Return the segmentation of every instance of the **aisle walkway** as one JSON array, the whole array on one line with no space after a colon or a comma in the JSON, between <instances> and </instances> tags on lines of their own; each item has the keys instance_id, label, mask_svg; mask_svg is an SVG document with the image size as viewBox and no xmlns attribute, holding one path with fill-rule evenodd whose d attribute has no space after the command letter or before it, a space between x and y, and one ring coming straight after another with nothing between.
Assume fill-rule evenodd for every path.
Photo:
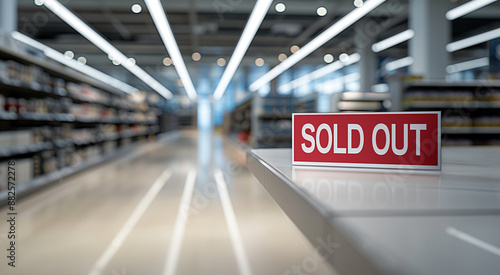
<instances>
[{"instance_id":1,"label":"aisle walkway","mask_svg":"<svg viewBox=\"0 0 500 275\"><path fill-rule=\"evenodd\" d=\"M334 274L324 261L316 259L317 253L244 166L245 152L217 135L202 134L195 131L185 131L168 140L151 143L120 159L87 171L63 181L18 202L17 268L7 267L6 256L1 256L0 274L74 275L195 274ZM0 247L5 255L7 226L3 222L0 231ZM7 216L4 208L0 213L2 220Z\"/></svg>"}]
</instances>

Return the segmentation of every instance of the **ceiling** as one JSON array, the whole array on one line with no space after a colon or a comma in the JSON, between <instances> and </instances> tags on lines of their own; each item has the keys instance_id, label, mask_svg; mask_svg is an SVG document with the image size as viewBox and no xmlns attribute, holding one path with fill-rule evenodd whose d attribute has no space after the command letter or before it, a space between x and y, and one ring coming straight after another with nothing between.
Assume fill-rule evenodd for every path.
<instances>
[{"instance_id":1,"label":"ceiling","mask_svg":"<svg viewBox=\"0 0 500 275\"><path fill-rule=\"evenodd\" d=\"M256 1L232 0L162 0L163 5L180 49L195 84L200 76L200 66L204 64L213 65L220 56L229 60ZM175 82L178 78L174 68L162 65L162 59L168 55L143 1L137 0L61 0L61 2L126 55L136 59L137 63L161 82ZM302 46L354 8L352 0L282 0L286 5L286 11L282 13L275 12L274 5L280 1L274 2L263 22L244 59L242 67L251 66L257 57L262 57L271 67L279 63L277 56L281 53L290 54L290 46L295 45ZM59 51L72 50L76 56L86 56L89 65L131 82L141 88L146 87L120 66L114 66L105 54L44 7L36 6L32 0L18 0L18 30ZM362 24L369 21L379 26L373 38L376 42L408 28L408 0L389 0L355 25L351 27L313 53L300 64L324 65L323 56L326 52L337 56L343 52L351 53L355 51L354 36ZM500 3L496 2L485 9L453 22L453 38L460 38L479 29L489 29L500 24ZM384 54L395 55L406 55L408 43L404 43ZM321 18L315 13L318 6L325 6L329 13ZM131 11L131 6L138 2L143 8L142 13L136 14ZM201 52L202 58L200 62L195 62L190 58L193 52ZM467 1L450 1L451 8ZM396 14L392 8L395 4L398 8ZM474 53L460 53L465 56Z\"/></svg>"}]
</instances>

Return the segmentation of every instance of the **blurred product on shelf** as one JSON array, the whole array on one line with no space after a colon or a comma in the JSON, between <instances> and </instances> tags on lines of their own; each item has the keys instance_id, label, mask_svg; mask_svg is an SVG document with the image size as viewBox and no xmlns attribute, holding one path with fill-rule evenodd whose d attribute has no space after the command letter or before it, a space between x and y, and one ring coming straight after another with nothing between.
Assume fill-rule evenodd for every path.
<instances>
[{"instance_id":1,"label":"blurred product on shelf","mask_svg":"<svg viewBox=\"0 0 500 275\"><path fill-rule=\"evenodd\" d=\"M118 153L119 149L166 131L177 129L176 114L167 113L159 96L145 92L139 92L133 95L117 92L106 83L101 83L60 67L48 60L38 59L34 60L32 56L0 47L0 122L0 174L9 160L15 160L17 169L22 172L18 182L34 182L36 186L52 182L62 174L67 175L103 161L109 156ZM0 201L6 200L7 193L3 184L0 188ZM27 183L24 192L32 188L32 183Z\"/></svg>"},{"instance_id":2,"label":"blurred product on shelf","mask_svg":"<svg viewBox=\"0 0 500 275\"><path fill-rule=\"evenodd\" d=\"M24 158L22 159L15 159L15 167L16 171L22 171L22 173L16 173L16 180L15 178L16 189L33 179L33 160L30 158ZM2 161L0 164L0 177L7 179L8 177L8 161ZM3 179L0 183L0 192L7 190L8 181Z\"/></svg>"},{"instance_id":3,"label":"blurred product on shelf","mask_svg":"<svg viewBox=\"0 0 500 275\"><path fill-rule=\"evenodd\" d=\"M31 130L19 130L15 131L4 131L0 132L0 150L5 149L7 149L18 146L22 146L32 144L33 138L33 131Z\"/></svg>"}]
</instances>

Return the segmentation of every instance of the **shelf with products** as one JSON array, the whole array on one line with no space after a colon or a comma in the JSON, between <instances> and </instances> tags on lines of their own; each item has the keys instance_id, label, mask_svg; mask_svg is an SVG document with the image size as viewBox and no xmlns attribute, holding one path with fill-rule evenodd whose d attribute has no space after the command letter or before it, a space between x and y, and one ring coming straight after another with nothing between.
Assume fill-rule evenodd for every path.
<instances>
[{"instance_id":1,"label":"shelf with products","mask_svg":"<svg viewBox=\"0 0 500 275\"><path fill-rule=\"evenodd\" d=\"M457 127L443 127L442 129L442 133L445 134L485 134L500 135L500 126L492 127L470 126L461 126Z\"/></svg>"},{"instance_id":2,"label":"shelf with products","mask_svg":"<svg viewBox=\"0 0 500 275\"><path fill-rule=\"evenodd\" d=\"M57 99L49 97L4 97L0 92L0 119L9 120L53 121L68 122L97 123L105 122L106 123L126 123L133 124L137 123L152 124L157 123L157 110L145 111L140 110L136 111L130 111L122 109L117 109L103 105L94 103L74 103L71 99L64 97Z\"/></svg>"},{"instance_id":3,"label":"shelf with products","mask_svg":"<svg viewBox=\"0 0 500 275\"><path fill-rule=\"evenodd\" d=\"M19 80L17 81L13 81L8 78L2 77L0 80L0 89L2 90L2 94L7 95L7 97L32 97L36 98L47 97L58 99L64 98L70 100L75 103L81 103L98 104L103 106L130 111L140 111L145 112L158 109L143 103L133 103L125 98L116 96L109 96L104 92L93 88L87 85L82 85L70 82L66 84L61 78L59 81L58 88L53 88L48 85L41 85L35 82L33 83L25 83Z\"/></svg>"},{"instance_id":4,"label":"shelf with products","mask_svg":"<svg viewBox=\"0 0 500 275\"><path fill-rule=\"evenodd\" d=\"M62 65L49 60L45 60L36 55L22 53L0 46L0 87L3 87L2 91L13 91L25 93L30 93L32 97L34 91L43 92L48 95L55 97L67 97L77 101L81 101L89 103L97 103L111 107L133 110L146 110L152 107L150 103L146 104L144 99L142 102L136 102L122 92L107 83L101 82Z\"/></svg>"},{"instance_id":5,"label":"shelf with products","mask_svg":"<svg viewBox=\"0 0 500 275\"><path fill-rule=\"evenodd\" d=\"M292 113L297 111L299 104L297 99L292 95L278 95L274 94L263 97L257 94L252 101L251 130L251 143L252 147L257 148L284 147L291 147L292 137Z\"/></svg>"},{"instance_id":6,"label":"shelf with products","mask_svg":"<svg viewBox=\"0 0 500 275\"><path fill-rule=\"evenodd\" d=\"M444 145L459 145L463 144L472 145L483 145L498 144L498 140L497 135L500 134L500 81L494 81L448 82L441 81L410 81L402 84L401 106L404 111L441 111L442 132Z\"/></svg>"},{"instance_id":7,"label":"shelf with products","mask_svg":"<svg viewBox=\"0 0 500 275\"><path fill-rule=\"evenodd\" d=\"M0 87L5 94L5 92L18 93L23 93L29 96L48 96L56 98L59 98L66 95L64 90L58 88L57 93L53 88L46 84L42 85L36 82L30 83L25 83L19 80L14 81L9 78L4 77L0 77Z\"/></svg>"},{"instance_id":8,"label":"shelf with products","mask_svg":"<svg viewBox=\"0 0 500 275\"><path fill-rule=\"evenodd\" d=\"M294 112L299 113L314 113L318 111L318 93L313 93L306 96L297 99L296 107L294 111Z\"/></svg>"},{"instance_id":9,"label":"shelf with products","mask_svg":"<svg viewBox=\"0 0 500 275\"><path fill-rule=\"evenodd\" d=\"M230 137L243 143L248 143L251 141L249 140L251 129L251 111L253 98L250 98L243 101L237 106L229 113L224 116L224 132Z\"/></svg>"},{"instance_id":10,"label":"shelf with products","mask_svg":"<svg viewBox=\"0 0 500 275\"><path fill-rule=\"evenodd\" d=\"M30 156L43 151L60 149L72 146L77 146L79 147L98 144L110 141L117 141L122 139L133 138L152 135L160 133L160 128L156 125L151 126L139 125L133 125L133 127L126 125L122 125L118 127L114 125L101 125L97 128L87 128L73 129L70 127L60 128L62 127L42 127L25 130L7 131L0 131L0 160ZM54 135L53 132L60 132Z\"/></svg>"},{"instance_id":11,"label":"shelf with products","mask_svg":"<svg viewBox=\"0 0 500 275\"><path fill-rule=\"evenodd\" d=\"M22 145L15 146L8 148L0 148L0 159L4 159L11 158L15 156L20 156L34 153L52 149L53 147L52 143L48 142L39 142L34 144Z\"/></svg>"},{"instance_id":12,"label":"shelf with products","mask_svg":"<svg viewBox=\"0 0 500 275\"><path fill-rule=\"evenodd\" d=\"M91 124L100 124L104 123L109 124L140 124L151 125L157 123L157 119L145 120L128 119L126 118L121 119L117 117L106 117L102 118L94 117L86 117L84 116L80 117L76 117L71 114L60 114L40 113L36 113L26 112L21 114L17 114L12 112L4 112L0 114L0 121L7 121L50 122L68 123L69 122Z\"/></svg>"},{"instance_id":13,"label":"shelf with products","mask_svg":"<svg viewBox=\"0 0 500 275\"><path fill-rule=\"evenodd\" d=\"M442 100L438 101L428 100L415 100L408 98L404 104L405 108L410 109L448 109L453 108L476 109L474 108L481 109L500 109L500 101L496 102L481 101L465 100L461 101L453 100L446 101Z\"/></svg>"},{"instance_id":14,"label":"shelf with products","mask_svg":"<svg viewBox=\"0 0 500 275\"><path fill-rule=\"evenodd\" d=\"M113 87L59 64L0 46L0 175L9 160L15 160L17 169L23 174L18 181L22 190L29 191L29 186L37 186L36 182L50 182L54 175L60 175L62 171L76 171L97 159L103 159L123 149L161 133L161 125L167 122L160 107L162 103L151 95L141 92L133 96L125 94ZM0 187L0 201L5 200L4 188Z\"/></svg>"}]
</instances>

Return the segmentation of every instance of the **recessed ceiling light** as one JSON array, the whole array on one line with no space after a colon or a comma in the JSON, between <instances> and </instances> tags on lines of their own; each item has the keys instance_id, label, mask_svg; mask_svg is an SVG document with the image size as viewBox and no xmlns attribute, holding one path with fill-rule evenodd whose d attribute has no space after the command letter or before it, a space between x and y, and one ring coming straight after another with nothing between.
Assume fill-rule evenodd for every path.
<instances>
[{"instance_id":1,"label":"recessed ceiling light","mask_svg":"<svg viewBox=\"0 0 500 275\"><path fill-rule=\"evenodd\" d=\"M363 0L354 0L354 6L359 8L359 7L363 6L364 2Z\"/></svg>"},{"instance_id":2,"label":"recessed ceiling light","mask_svg":"<svg viewBox=\"0 0 500 275\"><path fill-rule=\"evenodd\" d=\"M84 57L78 57L77 62L81 65L85 65L87 63L87 59Z\"/></svg>"},{"instance_id":3,"label":"recessed ceiling light","mask_svg":"<svg viewBox=\"0 0 500 275\"><path fill-rule=\"evenodd\" d=\"M281 62L285 60L287 57L288 56L284 53L280 53L278 56L278 60Z\"/></svg>"},{"instance_id":4,"label":"recessed ceiling light","mask_svg":"<svg viewBox=\"0 0 500 275\"><path fill-rule=\"evenodd\" d=\"M339 60L342 62L347 62L349 59L349 55L345 53L343 53L339 55Z\"/></svg>"},{"instance_id":5,"label":"recessed ceiling light","mask_svg":"<svg viewBox=\"0 0 500 275\"><path fill-rule=\"evenodd\" d=\"M69 59L73 59L74 57L74 53L71 51L69 50L65 52L64 55L65 57Z\"/></svg>"},{"instance_id":6,"label":"recessed ceiling light","mask_svg":"<svg viewBox=\"0 0 500 275\"><path fill-rule=\"evenodd\" d=\"M322 7L318 7L316 11L319 17L320 16L325 16L327 14L327 10L326 8L321 6Z\"/></svg>"},{"instance_id":7,"label":"recessed ceiling light","mask_svg":"<svg viewBox=\"0 0 500 275\"><path fill-rule=\"evenodd\" d=\"M113 62L112 63L117 66L122 64L121 63L119 60L115 59L111 61Z\"/></svg>"},{"instance_id":8,"label":"recessed ceiling light","mask_svg":"<svg viewBox=\"0 0 500 275\"><path fill-rule=\"evenodd\" d=\"M275 10L280 13L284 12L286 8L286 6L282 3L277 3L275 7Z\"/></svg>"},{"instance_id":9,"label":"recessed ceiling light","mask_svg":"<svg viewBox=\"0 0 500 275\"><path fill-rule=\"evenodd\" d=\"M137 14L141 12L142 10L142 6L138 4L133 4L131 7L132 12Z\"/></svg>"},{"instance_id":10,"label":"recessed ceiling light","mask_svg":"<svg viewBox=\"0 0 500 275\"><path fill-rule=\"evenodd\" d=\"M226 64L226 60L223 58L218 58L217 61L217 65L222 67L223 66L227 65Z\"/></svg>"},{"instance_id":11,"label":"recessed ceiling light","mask_svg":"<svg viewBox=\"0 0 500 275\"><path fill-rule=\"evenodd\" d=\"M193 61L197 61L196 62L201 60L201 54L198 52L194 52L192 55L192 56Z\"/></svg>"},{"instance_id":12,"label":"recessed ceiling light","mask_svg":"<svg viewBox=\"0 0 500 275\"><path fill-rule=\"evenodd\" d=\"M264 59L262 58L257 58L255 61L255 65L259 66L260 67L264 65L265 63Z\"/></svg>"},{"instance_id":13,"label":"recessed ceiling light","mask_svg":"<svg viewBox=\"0 0 500 275\"><path fill-rule=\"evenodd\" d=\"M297 52L300 48L300 47L296 45L292 45L290 49L291 53L293 53Z\"/></svg>"},{"instance_id":14,"label":"recessed ceiling light","mask_svg":"<svg viewBox=\"0 0 500 275\"><path fill-rule=\"evenodd\" d=\"M361 8L357 8L352 11L340 19L335 23L319 34L295 53L279 64L274 67L250 85L249 90L253 92L257 91L285 71L302 60L314 51L339 34L386 1L387 0L369 0Z\"/></svg>"},{"instance_id":15,"label":"recessed ceiling light","mask_svg":"<svg viewBox=\"0 0 500 275\"><path fill-rule=\"evenodd\" d=\"M325 54L323 58L324 62L329 63L333 62L334 58L332 54Z\"/></svg>"},{"instance_id":16,"label":"recessed ceiling light","mask_svg":"<svg viewBox=\"0 0 500 275\"><path fill-rule=\"evenodd\" d=\"M135 65L136 64L136 60L133 58L128 58L126 62L130 65Z\"/></svg>"},{"instance_id":17,"label":"recessed ceiling light","mask_svg":"<svg viewBox=\"0 0 500 275\"><path fill-rule=\"evenodd\" d=\"M166 57L163 59L163 63L165 66L169 66L173 64L172 60L168 57Z\"/></svg>"},{"instance_id":18,"label":"recessed ceiling light","mask_svg":"<svg viewBox=\"0 0 500 275\"><path fill-rule=\"evenodd\" d=\"M44 0L36 0L34 1L35 5L40 6L44 5Z\"/></svg>"}]
</instances>

